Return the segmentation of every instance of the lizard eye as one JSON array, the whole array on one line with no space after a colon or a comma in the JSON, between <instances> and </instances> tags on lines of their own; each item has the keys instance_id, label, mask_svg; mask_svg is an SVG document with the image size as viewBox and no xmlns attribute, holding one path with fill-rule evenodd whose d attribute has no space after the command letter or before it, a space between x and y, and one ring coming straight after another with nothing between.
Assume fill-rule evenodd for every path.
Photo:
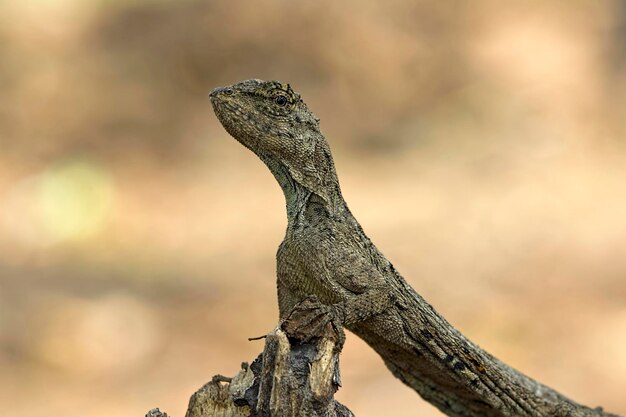
<instances>
[{"instance_id":1,"label":"lizard eye","mask_svg":"<svg viewBox=\"0 0 626 417\"><path fill-rule=\"evenodd\" d=\"M288 99L286 96L282 95L277 95L274 99L275 103L280 106L284 106L288 103Z\"/></svg>"}]
</instances>

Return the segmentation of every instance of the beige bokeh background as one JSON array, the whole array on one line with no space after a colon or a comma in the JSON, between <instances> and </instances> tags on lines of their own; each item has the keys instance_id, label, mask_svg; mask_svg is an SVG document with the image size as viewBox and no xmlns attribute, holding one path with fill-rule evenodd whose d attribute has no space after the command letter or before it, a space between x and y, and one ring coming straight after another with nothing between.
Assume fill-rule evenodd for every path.
<instances>
[{"instance_id":1,"label":"beige bokeh background","mask_svg":"<svg viewBox=\"0 0 626 417\"><path fill-rule=\"evenodd\" d=\"M316 1L37 0L0 2L0 414L15 417L54 415L68 417L141 416L154 405L182 417L189 395L216 373L235 374L242 360L252 360L263 346L246 338L268 332L276 322L274 255L286 225L282 194L269 172L251 153L227 136L213 115L205 94L213 87L249 78L278 79L291 83L317 115L333 149L345 197L368 234L410 283L457 327L496 356L583 403L626 414L626 7L622 1L437 2L423 1ZM389 375L379 358L362 342L350 334L342 359L343 387L336 396L359 416L436 416L442 415Z\"/></svg>"}]
</instances>

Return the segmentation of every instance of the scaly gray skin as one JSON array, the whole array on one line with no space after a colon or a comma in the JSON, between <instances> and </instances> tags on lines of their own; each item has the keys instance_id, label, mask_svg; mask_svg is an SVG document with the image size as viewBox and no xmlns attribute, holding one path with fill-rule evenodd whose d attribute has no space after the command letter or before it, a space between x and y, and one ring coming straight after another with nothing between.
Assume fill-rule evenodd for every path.
<instances>
[{"instance_id":1,"label":"scaly gray skin","mask_svg":"<svg viewBox=\"0 0 626 417\"><path fill-rule=\"evenodd\" d=\"M452 326L406 282L363 232L342 197L330 149L319 128L319 121L289 85L274 81L247 80L229 87L214 89L209 96L216 115L228 133L253 152L268 166L283 190L286 200L288 223L286 234L277 254L279 313L284 320L301 302L321 320L312 320L311 331L330 320L341 324L359 336L378 352L392 373L447 415L459 417L542 416L612 416L599 409L591 409L578 404L501 362L470 341ZM320 302L311 302L312 295Z\"/></svg>"}]
</instances>

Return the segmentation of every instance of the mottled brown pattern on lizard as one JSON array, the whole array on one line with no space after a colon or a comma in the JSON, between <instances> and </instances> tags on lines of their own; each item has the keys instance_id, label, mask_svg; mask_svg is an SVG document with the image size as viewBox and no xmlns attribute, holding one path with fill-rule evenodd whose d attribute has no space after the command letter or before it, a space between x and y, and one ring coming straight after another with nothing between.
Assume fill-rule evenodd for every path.
<instances>
[{"instance_id":1,"label":"mottled brown pattern on lizard","mask_svg":"<svg viewBox=\"0 0 626 417\"><path fill-rule=\"evenodd\" d=\"M228 132L243 145L251 150L268 166L283 190L286 200L288 225L285 237L277 253L278 297L280 314L283 319L297 305L310 296L317 297L319 311L358 335L379 353L392 373L448 415L460 417L521 416L609 416L601 411L581 406L502 363L463 336L414 291L365 235L343 199L329 147L319 128L319 121L289 85L275 81L248 80L229 87L217 88L209 95L217 117Z\"/></svg>"}]
</instances>

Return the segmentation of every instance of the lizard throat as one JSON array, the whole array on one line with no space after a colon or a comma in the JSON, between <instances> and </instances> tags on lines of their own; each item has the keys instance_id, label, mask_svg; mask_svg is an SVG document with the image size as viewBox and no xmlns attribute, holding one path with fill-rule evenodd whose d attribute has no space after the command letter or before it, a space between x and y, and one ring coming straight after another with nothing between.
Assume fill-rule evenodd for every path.
<instances>
[{"instance_id":1,"label":"lizard throat","mask_svg":"<svg viewBox=\"0 0 626 417\"><path fill-rule=\"evenodd\" d=\"M308 205L312 203L323 206L326 212L330 215L336 215L338 211L343 211L345 204L338 187L338 183L335 181L336 186L329 190L327 186L324 190L324 198L319 192L304 185L294 179L289 170L284 164L270 157L261 154L259 157L268 167L276 179L282 190L285 198L288 223L291 226L302 222L302 216Z\"/></svg>"}]
</instances>

